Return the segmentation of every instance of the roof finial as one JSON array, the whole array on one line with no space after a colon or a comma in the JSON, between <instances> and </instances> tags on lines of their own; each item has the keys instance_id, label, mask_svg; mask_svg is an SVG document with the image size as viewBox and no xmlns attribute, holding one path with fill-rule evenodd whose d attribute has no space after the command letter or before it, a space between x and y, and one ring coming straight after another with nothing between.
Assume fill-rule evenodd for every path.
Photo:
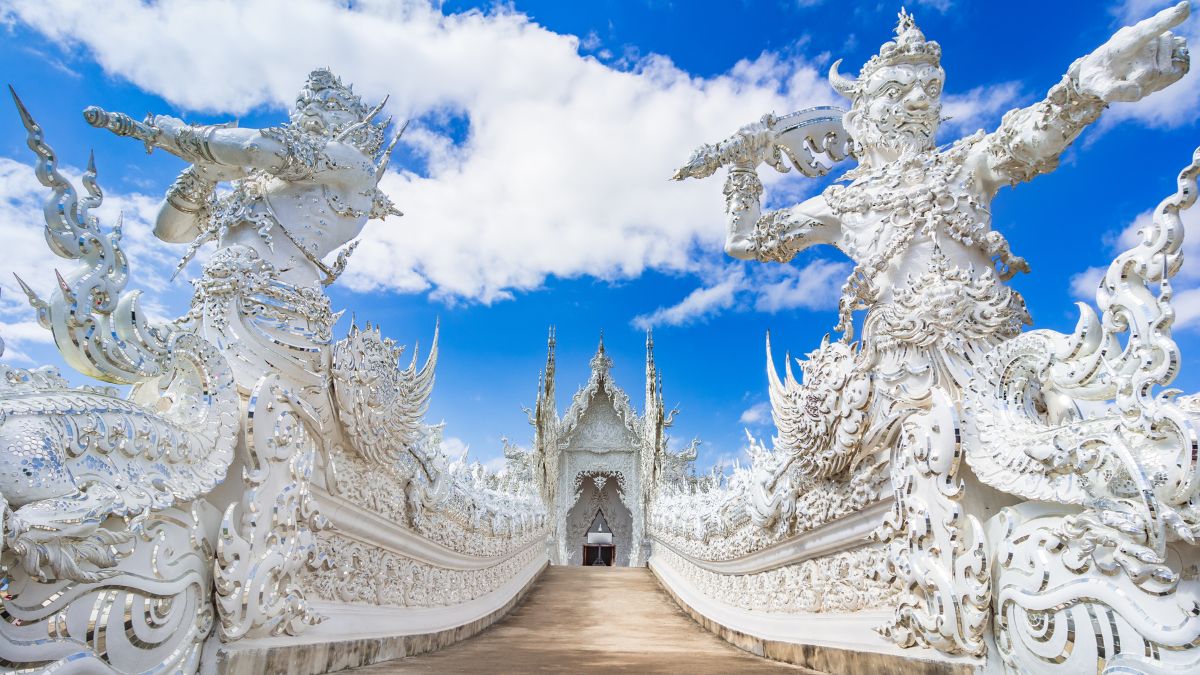
<instances>
[{"instance_id":1,"label":"roof finial","mask_svg":"<svg viewBox=\"0 0 1200 675\"><path fill-rule=\"evenodd\" d=\"M612 361L606 354L604 343L603 329L601 329L598 347L595 355L592 359L590 363L593 370L598 372L605 373L612 367Z\"/></svg>"}]
</instances>

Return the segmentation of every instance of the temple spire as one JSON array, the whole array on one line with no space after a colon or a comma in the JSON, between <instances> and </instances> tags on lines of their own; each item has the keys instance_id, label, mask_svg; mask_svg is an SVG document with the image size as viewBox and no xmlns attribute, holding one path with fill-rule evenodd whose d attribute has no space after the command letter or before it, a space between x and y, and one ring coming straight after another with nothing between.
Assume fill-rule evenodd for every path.
<instances>
[{"instance_id":1,"label":"temple spire","mask_svg":"<svg viewBox=\"0 0 1200 675\"><path fill-rule=\"evenodd\" d=\"M541 388L540 397L545 402L547 410L554 411L556 407L555 404L555 387L556 375L555 370L556 330L555 326L551 325L548 330L547 351L547 357L545 369L545 378Z\"/></svg>"},{"instance_id":2,"label":"temple spire","mask_svg":"<svg viewBox=\"0 0 1200 675\"><path fill-rule=\"evenodd\" d=\"M648 329L646 333L646 357L645 380L645 402L644 413L649 416L658 406L658 391L660 386L658 380L657 370L654 358L654 343L652 330Z\"/></svg>"},{"instance_id":3,"label":"temple spire","mask_svg":"<svg viewBox=\"0 0 1200 675\"><path fill-rule=\"evenodd\" d=\"M607 355L605 350L604 341L603 329L601 329L597 351L590 362L591 369L596 373L602 377L606 377L612 365L612 361Z\"/></svg>"}]
</instances>

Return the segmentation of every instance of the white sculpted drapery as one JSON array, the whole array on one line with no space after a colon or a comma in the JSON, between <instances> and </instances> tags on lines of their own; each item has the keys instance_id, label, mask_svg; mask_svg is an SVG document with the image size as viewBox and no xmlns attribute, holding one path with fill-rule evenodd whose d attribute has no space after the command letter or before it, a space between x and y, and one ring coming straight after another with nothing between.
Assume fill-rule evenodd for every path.
<instances>
[{"instance_id":1,"label":"white sculpted drapery","mask_svg":"<svg viewBox=\"0 0 1200 675\"><path fill-rule=\"evenodd\" d=\"M941 149L933 141L941 115L941 51L903 10L895 34L852 80L831 67L830 83L853 102L848 112L816 109L747 125L722 144L702 146L675 178L703 178L726 166L727 253L739 258L783 263L811 245L833 244L856 263L841 292L841 341L825 341L802 362L803 379L794 379L790 362L781 381L768 351L769 392L779 434L774 449L757 446L752 466L728 478L703 478L695 494L660 486L652 519L656 539L711 566L768 547L813 527L808 509L814 495L840 495L871 466L890 466L891 507L874 533L887 551L874 575L894 585L894 616L877 631L901 647L927 647L946 654L985 657L990 643L1014 672L1103 670L1107 665L1157 671L1200 664L1200 623L1193 610L1200 598L1192 582L1200 524L1196 413L1167 389L1182 363L1171 334L1170 277L1182 266L1180 211L1195 201L1197 163L1182 172L1178 193L1163 202L1139 244L1115 259L1097 295L1100 317L1085 307L1075 335L1020 330L1030 320L1021 297L1003 283L1029 266L990 225L989 203L1001 188L1053 171L1062 152L1112 103L1137 100L1176 82L1189 68L1186 43L1168 31L1189 16L1186 2L1119 32L1094 52L1076 61L1040 103L1007 113L996 131L975 133ZM859 163L818 196L790 208L762 214L758 164L818 176L848 154ZM741 583L749 593L760 575L712 577L675 554L663 557L712 597ZM1017 501L1043 501L1006 508L984 528L977 499ZM859 341L852 342L856 311L865 309ZM705 551L711 536L722 545Z\"/></svg>"}]
</instances>

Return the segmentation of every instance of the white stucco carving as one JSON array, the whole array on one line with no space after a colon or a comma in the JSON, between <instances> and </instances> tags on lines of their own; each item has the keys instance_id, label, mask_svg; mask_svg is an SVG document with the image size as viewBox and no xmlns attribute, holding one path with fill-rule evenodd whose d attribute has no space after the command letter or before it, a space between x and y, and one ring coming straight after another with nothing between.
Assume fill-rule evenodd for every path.
<instances>
[{"instance_id":1,"label":"white stucco carving","mask_svg":"<svg viewBox=\"0 0 1200 675\"><path fill-rule=\"evenodd\" d=\"M206 640L229 646L245 638L272 639L305 632L324 619L307 597L320 588L322 606L362 599L364 578L399 565L412 572L375 594L381 602L403 597L405 607L464 605L463 624L476 620L480 598L501 590L514 594L544 553L545 511L530 482L503 481L444 455L439 429L422 422L437 360L436 333L426 361L399 365L402 350L370 324L334 341L335 314L322 288L340 274L366 220L399 213L377 186L398 134L385 144L388 124L327 69L310 74L287 125L267 129L189 125L174 118L151 115L143 122L93 107L84 112L87 122L179 157L189 164L166 194L154 233L167 242L191 242L184 262L209 241L217 246L195 281L191 311L173 323L148 324L135 293L124 290L130 274L120 242L120 224L108 230L90 213L102 200L93 164L84 177L85 198L56 170L56 157L30 113L17 101L41 182L49 189L45 230L51 250L69 262L52 297L42 299L26 286L31 303L71 367L106 382L134 385L128 397L104 387L71 388L55 372L0 367L0 494L4 501L4 561L10 572L0 631L0 659L13 667L34 668L72 662L130 672L178 672L198 669ZM356 522L383 515L374 531L363 531ZM332 521L318 505L335 503L338 511ZM445 552L419 559L405 556L425 549ZM404 540L408 549L388 552L389 542Z\"/></svg>"},{"instance_id":2,"label":"white stucco carving","mask_svg":"<svg viewBox=\"0 0 1200 675\"><path fill-rule=\"evenodd\" d=\"M1137 100L1178 80L1189 69L1186 43L1168 31L1188 17L1188 3L1182 3L1119 33L1071 66L1042 102L1006 114L997 131L970 135L943 149L934 146L944 76L939 45L925 38L911 15L902 11L895 34L852 80L834 64L829 81L853 103L841 116L819 109L749 124L721 144L702 146L675 178L706 177L726 165L727 251L737 258L784 262L810 245L833 244L856 263L840 298L842 340L827 341L800 363L802 380L786 365L783 380L768 355L769 390L779 434L772 449L756 445L752 464L729 477L700 480L691 489L665 488L656 499L652 536L676 552L656 552L654 559L703 596L738 606L740 594L754 595L758 577L721 570L804 529L807 497L848 485L864 466L887 466L894 498L875 534L884 554L866 577L892 583L894 616L877 630L899 647L997 661L1014 672L1075 672L1121 666L1152 673L1196 666L1200 659L1195 577L1196 412L1167 389L1182 361L1171 336L1170 277L1181 267L1179 211L1195 201L1197 163L1182 172L1178 193L1163 202L1139 245L1116 257L1096 296L1099 316L1086 307L1075 335L1020 330L1030 320L1021 297L1004 283L1029 267L990 225L989 204L1000 188L1052 171L1065 148L1112 103ZM759 163L819 176L846 153L859 163L821 194L791 208L762 213ZM1012 504L984 528L988 507ZM865 309L858 341L852 342L855 312Z\"/></svg>"}]
</instances>

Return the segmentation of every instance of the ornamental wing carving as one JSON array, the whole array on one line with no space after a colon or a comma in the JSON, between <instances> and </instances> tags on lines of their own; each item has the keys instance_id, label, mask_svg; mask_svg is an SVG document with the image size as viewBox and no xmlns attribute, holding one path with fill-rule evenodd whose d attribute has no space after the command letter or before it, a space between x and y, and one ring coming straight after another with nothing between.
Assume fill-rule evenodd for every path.
<instances>
[{"instance_id":1,"label":"ornamental wing carving","mask_svg":"<svg viewBox=\"0 0 1200 675\"><path fill-rule=\"evenodd\" d=\"M1200 150L1180 176L1176 193L1161 202L1138 244L1118 256L1109 267L1095 298L1101 315L1081 303L1081 320L1072 336L1041 329L1005 342L990 352L964 395L968 411L966 432L971 442L967 460L980 478L993 486L1024 497L1083 505L1094 510L1108 526L1117 527L1150 549L1133 567L1161 557L1167 539L1193 540L1200 529L1195 504L1200 494L1200 476L1194 454L1198 418L1175 401L1176 391L1158 389L1173 382L1182 361L1173 339L1170 277L1181 268L1183 228L1179 212L1195 203L1200 154Z\"/></svg>"},{"instance_id":2,"label":"ornamental wing carving","mask_svg":"<svg viewBox=\"0 0 1200 675\"><path fill-rule=\"evenodd\" d=\"M415 347L412 360L406 368L400 368L398 362L404 348L381 336L379 329L368 324L364 330L353 324L347 337L337 343L333 351L333 387L343 428L359 452L371 461L390 466L398 462L411 463L425 432L423 422L435 378L438 335L436 328L431 349L423 365L418 369L418 355Z\"/></svg>"},{"instance_id":3,"label":"ornamental wing carving","mask_svg":"<svg viewBox=\"0 0 1200 675\"><path fill-rule=\"evenodd\" d=\"M868 423L868 408L872 398L873 388L869 370L861 367L858 348L841 342L830 342L827 335L818 349L809 354L807 360L800 362L804 380L800 383L794 378L789 357L785 365L785 380L779 380L767 337L767 365L772 412L778 431L775 452L784 451L794 456L793 464L801 474L813 478L824 478L844 473L860 455L861 440Z\"/></svg>"}]
</instances>

